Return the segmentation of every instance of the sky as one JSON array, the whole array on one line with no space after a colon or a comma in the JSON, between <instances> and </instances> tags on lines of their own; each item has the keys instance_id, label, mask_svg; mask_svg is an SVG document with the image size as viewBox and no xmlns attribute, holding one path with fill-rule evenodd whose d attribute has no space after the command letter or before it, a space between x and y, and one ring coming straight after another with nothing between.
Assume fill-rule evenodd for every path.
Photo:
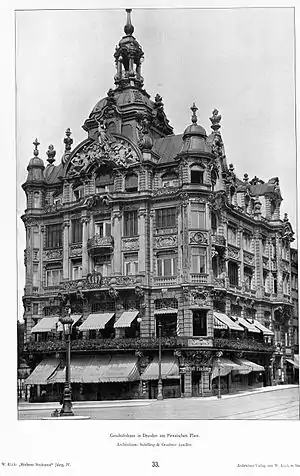
<instances>
[{"instance_id":1,"label":"sky","mask_svg":"<svg viewBox=\"0 0 300 476\"><path fill-rule=\"evenodd\" d=\"M158 93L162 96L166 113L175 133L180 134L190 122L191 114L190 107L194 101L198 108L198 121L209 134L212 109L217 108L222 115L222 132L228 163L234 163L236 173L241 179L246 172L251 179L256 175L265 181L272 177L279 177L283 201L281 206L282 214L287 212L293 227L296 232L296 167L294 73L294 21L292 8L238 8L234 9L133 9L132 22L135 28L134 35L141 45L145 55L142 72L145 88L152 98ZM33 141L37 137L40 143L40 157L45 160L48 144L53 144L57 152L55 161L58 166L64 148L63 141L66 128L71 127L74 146L87 137L81 126L96 103L114 84L115 65L113 56L116 45L124 34L123 30L126 20L125 10L111 10L85 10L21 11L16 13L16 41L17 209L17 218L23 214L26 204L21 184L26 180L28 162L33 155ZM18 262L19 318L23 312L21 300L24 284L23 251L25 247L25 231L23 223L18 219Z\"/></svg>"}]
</instances>

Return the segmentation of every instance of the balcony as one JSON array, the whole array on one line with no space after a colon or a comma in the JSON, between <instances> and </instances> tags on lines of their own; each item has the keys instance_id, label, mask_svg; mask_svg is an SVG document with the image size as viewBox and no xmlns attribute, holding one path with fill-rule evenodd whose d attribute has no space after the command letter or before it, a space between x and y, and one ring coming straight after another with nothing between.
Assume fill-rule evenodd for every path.
<instances>
[{"instance_id":1,"label":"balcony","mask_svg":"<svg viewBox=\"0 0 300 476\"><path fill-rule=\"evenodd\" d=\"M62 290L69 292L76 292L79 287L82 291L89 290L98 290L102 288L109 288L110 286L125 287L133 287L138 286L144 284L145 280L145 275L137 275L125 276L121 275L115 276L108 276L104 277L99 273L90 273L87 277L77 280L69 280L61 283Z\"/></svg>"},{"instance_id":2,"label":"balcony","mask_svg":"<svg viewBox=\"0 0 300 476\"><path fill-rule=\"evenodd\" d=\"M166 286L173 285L177 284L177 276L158 276L154 277L154 285L159 286Z\"/></svg>"},{"instance_id":3,"label":"balcony","mask_svg":"<svg viewBox=\"0 0 300 476\"><path fill-rule=\"evenodd\" d=\"M208 275L204 274L194 273L190 273L190 277L191 283L198 284L206 284L208 279Z\"/></svg>"},{"instance_id":4,"label":"balcony","mask_svg":"<svg viewBox=\"0 0 300 476\"><path fill-rule=\"evenodd\" d=\"M93 255L103 252L112 252L114 245L113 237L111 236L101 236L96 234L91 238L88 240L87 244L87 248L90 254Z\"/></svg>"},{"instance_id":5,"label":"balcony","mask_svg":"<svg viewBox=\"0 0 300 476\"><path fill-rule=\"evenodd\" d=\"M212 245L216 246L225 247L226 245L226 240L223 235L217 234L213 234L211 238L212 238Z\"/></svg>"},{"instance_id":6,"label":"balcony","mask_svg":"<svg viewBox=\"0 0 300 476\"><path fill-rule=\"evenodd\" d=\"M241 340L226 338L214 338L213 343L214 347L216 348L232 350L244 351L263 352L273 353L275 351L275 347L273 345L249 339L239 339Z\"/></svg>"},{"instance_id":7,"label":"balcony","mask_svg":"<svg viewBox=\"0 0 300 476\"><path fill-rule=\"evenodd\" d=\"M152 338L123 338L101 339L83 339L73 340L71 343L71 348L72 352L118 350L157 349L158 347L158 338L154 337ZM65 352L65 340L52 339L44 342L27 342L24 346L24 352L30 353L59 352ZM179 337L162 337L162 349L183 347L185 340Z\"/></svg>"}]
</instances>

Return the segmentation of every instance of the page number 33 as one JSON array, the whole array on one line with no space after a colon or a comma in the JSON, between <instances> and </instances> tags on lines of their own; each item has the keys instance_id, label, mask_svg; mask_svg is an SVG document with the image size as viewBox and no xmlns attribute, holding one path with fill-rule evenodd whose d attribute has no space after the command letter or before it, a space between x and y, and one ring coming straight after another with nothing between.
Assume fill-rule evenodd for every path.
<instances>
[{"instance_id":1,"label":"page number 33","mask_svg":"<svg viewBox=\"0 0 300 476\"><path fill-rule=\"evenodd\" d=\"M152 467L159 467L159 463L156 461L152 461Z\"/></svg>"}]
</instances>

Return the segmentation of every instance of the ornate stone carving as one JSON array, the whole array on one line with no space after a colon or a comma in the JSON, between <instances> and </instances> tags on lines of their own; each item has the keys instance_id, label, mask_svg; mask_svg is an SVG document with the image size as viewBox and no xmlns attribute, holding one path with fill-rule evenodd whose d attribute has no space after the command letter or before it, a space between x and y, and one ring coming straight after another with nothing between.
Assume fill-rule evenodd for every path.
<instances>
[{"instance_id":1,"label":"ornate stone carving","mask_svg":"<svg viewBox=\"0 0 300 476\"><path fill-rule=\"evenodd\" d=\"M43 259L44 261L55 260L61 260L63 256L63 252L62 249L53 249L49 250L44 250L43 253Z\"/></svg>"},{"instance_id":2,"label":"ornate stone carving","mask_svg":"<svg viewBox=\"0 0 300 476\"><path fill-rule=\"evenodd\" d=\"M203 232L190 232L190 244L207 244L208 242L208 238L207 233Z\"/></svg>"},{"instance_id":3,"label":"ornate stone carving","mask_svg":"<svg viewBox=\"0 0 300 476\"><path fill-rule=\"evenodd\" d=\"M122 241L122 250L138 250L139 246L139 238L123 238Z\"/></svg>"},{"instance_id":4,"label":"ornate stone carving","mask_svg":"<svg viewBox=\"0 0 300 476\"><path fill-rule=\"evenodd\" d=\"M86 198L85 202L84 203L87 207L87 209L91 209L100 206L98 205L103 205L106 207L108 207L110 203L110 200L108 195L102 195L96 194L91 197Z\"/></svg>"},{"instance_id":5,"label":"ornate stone carving","mask_svg":"<svg viewBox=\"0 0 300 476\"><path fill-rule=\"evenodd\" d=\"M239 259L239 250L230 246L228 246L228 258Z\"/></svg>"},{"instance_id":6,"label":"ornate stone carving","mask_svg":"<svg viewBox=\"0 0 300 476\"><path fill-rule=\"evenodd\" d=\"M191 305L201 306L205 306L209 305L209 292L200 288L199 289L191 290L190 294L191 298Z\"/></svg>"},{"instance_id":7,"label":"ornate stone carving","mask_svg":"<svg viewBox=\"0 0 300 476\"><path fill-rule=\"evenodd\" d=\"M140 286L136 286L135 289L135 293L138 298L142 299L144 297L145 293L144 288L143 290Z\"/></svg>"},{"instance_id":8,"label":"ornate stone carving","mask_svg":"<svg viewBox=\"0 0 300 476\"><path fill-rule=\"evenodd\" d=\"M167 235L165 236L157 236L155 239L155 244L156 248L161 248L168 247L177 246L177 235Z\"/></svg>"},{"instance_id":9,"label":"ornate stone carving","mask_svg":"<svg viewBox=\"0 0 300 476\"><path fill-rule=\"evenodd\" d=\"M81 256L82 254L82 244L71 244L70 247L69 255L71 258Z\"/></svg>"},{"instance_id":10,"label":"ornate stone carving","mask_svg":"<svg viewBox=\"0 0 300 476\"><path fill-rule=\"evenodd\" d=\"M245 264L254 265L254 255L250 253L244 251L243 254L244 262Z\"/></svg>"},{"instance_id":11,"label":"ornate stone carving","mask_svg":"<svg viewBox=\"0 0 300 476\"><path fill-rule=\"evenodd\" d=\"M172 195L172 196L176 194L179 190L179 188L174 186L171 186L167 187L163 187L158 189L153 192L153 196L162 196L166 195L167 196Z\"/></svg>"}]
</instances>

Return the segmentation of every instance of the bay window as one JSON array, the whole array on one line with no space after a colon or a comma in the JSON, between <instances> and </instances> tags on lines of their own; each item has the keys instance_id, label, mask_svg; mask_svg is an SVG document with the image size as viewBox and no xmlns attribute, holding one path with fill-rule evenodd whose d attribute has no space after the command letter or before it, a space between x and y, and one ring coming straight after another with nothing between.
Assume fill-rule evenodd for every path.
<instances>
[{"instance_id":1,"label":"bay window","mask_svg":"<svg viewBox=\"0 0 300 476\"><path fill-rule=\"evenodd\" d=\"M191 265L191 269L192 273L198 273L202 274L206 273L206 248L204 247L193 247L191 251L192 253Z\"/></svg>"},{"instance_id":2,"label":"bay window","mask_svg":"<svg viewBox=\"0 0 300 476\"><path fill-rule=\"evenodd\" d=\"M194 229L205 229L206 227L206 221L205 204L191 204L191 227Z\"/></svg>"},{"instance_id":3,"label":"bay window","mask_svg":"<svg viewBox=\"0 0 300 476\"><path fill-rule=\"evenodd\" d=\"M128 276L130 275L134 275L138 274L138 253L128 253L124 255L124 275Z\"/></svg>"},{"instance_id":4,"label":"bay window","mask_svg":"<svg viewBox=\"0 0 300 476\"><path fill-rule=\"evenodd\" d=\"M173 207L171 208L167 208L157 209L156 212L156 227L157 229L164 228L172 228L176 227L176 209L177 208Z\"/></svg>"}]
</instances>

